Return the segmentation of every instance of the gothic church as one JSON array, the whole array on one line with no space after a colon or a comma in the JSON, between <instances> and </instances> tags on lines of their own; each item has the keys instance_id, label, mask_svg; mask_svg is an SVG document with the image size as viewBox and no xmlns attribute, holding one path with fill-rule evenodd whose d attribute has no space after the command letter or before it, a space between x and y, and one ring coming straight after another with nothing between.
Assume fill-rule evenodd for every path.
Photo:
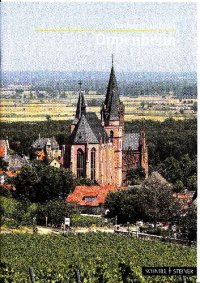
<instances>
[{"instance_id":1,"label":"gothic church","mask_svg":"<svg viewBox=\"0 0 200 283\"><path fill-rule=\"evenodd\" d=\"M68 168L75 174L77 178L88 178L96 181L100 185L107 185L105 184L115 185L118 187L127 185L127 173L129 169L141 167L144 168L146 176L148 175L148 149L144 131L143 130L139 133L125 133L124 128L124 118L125 108L123 104L120 100L119 93L113 63L112 66L107 90L106 97L101 109L101 120L97 117L96 113L87 111L83 92L80 90L76 111L75 118L71 125L71 133L64 148L64 167Z\"/></svg>"}]
</instances>

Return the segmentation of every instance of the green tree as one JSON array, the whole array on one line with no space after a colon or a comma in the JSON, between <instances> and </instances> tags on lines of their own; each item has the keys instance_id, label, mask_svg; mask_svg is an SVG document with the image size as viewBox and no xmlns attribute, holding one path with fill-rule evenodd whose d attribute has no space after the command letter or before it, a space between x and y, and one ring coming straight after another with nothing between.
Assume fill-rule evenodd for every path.
<instances>
[{"instance_id":1,"label":"green tree","mask_svg":"<svg viewBox=\"0 0 200 283\"><path fill-rule=\"evenodd\" d=\"M71 205L66 203L62 200L51 200L43 204L39 205L38 209L36 213L37 217L37 223L44 225L46 221L46 216L47 218L48 223L51 223L51 225L59 225L64 222L64 217L70 217L75 210Z\"/></svg>"},{"instance_id":2,"label":"green tree","mask_svg":"<svg viewBox=\"0 0 200 283\"><path fill-rule=\"evenodd\" d=\"M119 191L115 192L110 192L107 197L106 200L104 207L109 210L107 217L112 218L116 217L117 215L118 223L125 223L130 222L132 223L142 218L142 212L139 205L138 200L138 192L135 188L134 190Z\"/></svg>"},{"instance_id":3,"label":"green tree","mask_svg":"<svg viewBox=\"0 0 200 283\"><path fill-rule=\"evenodd\" d=\"M197 191L197 176L198 175L194 174L193 175L189 177L187 183L189 192L190 191Z\"/></svg>"},{"instance_id":4,"label":"green tree","mask_svg":"<svg viewBox=\"0 0 200 283\"><path fill-rule=\"evenodd\" d=\"M128 183L131 185L137 185L141 183L145 178L145 170L142 168L141 167L134 169L130 169L128 172L127 177Z\"/></svg>"},{"instance_id":5,"label":"green tree","mask_svg":"<svg viewBox=\"0 0 200 283\"><path fill-rule=\"evenodd\" d=\"M164 177L165 178L169 181L169 182L174 183L178 180L180 180L182 179L182 175L183 173L180 167L180 162L173 157L168 157L170 158L166 158L164 162L160 165L160 170L159 170Z\"/></svg>"},{"instance_id":6,"label":"green tree","mask_svg":"<svg viewBox=\"0 0 200 283\"><path fill-rule=\"evenodd\" d=\"M1 156L0 158L0 168L3 170L7 170L8 166L8 162L6 162Z\"/></svg>"},{"instance_id":7,"label":"green tree","mask_svg":"<svg viewBox=\"0 0 200 283\"><path fill-rule=\"evenodd\" d=\"M50 115L46 115L46 118L49 123L51 120L51 116Z\"/></svg>"},{"instance_id":8,"label":"green tree","mask_svg":"<svg viewBox=\"0 0 200 283\"><path fill-rule=\"evenodd\" d=\"M193 109L191 110L197 111L197 102L194 102L194 103L191 108Z\"/></svg>"},{"instance_id":9,"label":"green tree","mask_svg":"<svg viewBox=\"0 0 200 283\"><path fill-rule=\"evenodd\" d=\"M140 105L141 105L141 106L143 110L145 106L145 102L143 100Z\"/></svg>"},{"instance_id":10,"label":"green tree","mask_svg":"<svg viewBox=\"0 0 200 283\"><path fill-rule=\"evenodd\" d=\"M48 200L59 198L65 198L69 192L71 192L75 186L76 180L72 173L68 170L60 170L56 168L43 164L40 162L36 162L26 166L22 168L21 173L16 176L13 180L16 190L14 194L17 197L22 199L25 198L29 199L32 202L38 202L42 203Z\"/></svg>"},{"instance_id":11,"label":"green tree","mask_svg":"<svg viewBox=\"0 0 200 283\"><path fill-rule=\"evenodd\" d=\"M197 239L197 208L195 204L192 204L188 209L185 215L181 218L180 225L181 230L182 234L182 238L184 238L190 241L196 241Z\"/></svg>"},{"instance_id":12,"label":"green tree","mask_svg":"<svg viewBox=\"0 0 200 283\"><path fill-rule=\"evenodd\" d=\"M183 192L185 189L185 187L182 181L181 180L177 180L174 185L174 191L177 193Z\"/></svg>"},{"instance_id":13,"label":"green tree","mask_svg":"<svg viewBox=\"0 0 200 283\"><path fill-rule=\"evenodd\" d=\"M141 188L138 193L138 201L140 205L141 209L143 213L143 220L149 221L153 222L155 227L157 222L162 221L172 221L178 217L179 217L180 207L178 203L173 194L172 187L161 175L154 171L151 176L146 180L145 180L141 186Z\"/></svg>"},{"instance_id":14,"label":"green tree","mask_svg":"<svg viewBox=\"0 0 200 283\"><path fill-rule=\"evenodd\" d=\"M170 182L174 184L175 191L178 192L182 191L185 189L191 190L195 190L196 186L197 178L196 179L197 165L197 161L195 156L191 159L188 154L185 154L178 160L173 157L166 158L163 163L159 166L159 170L164 177Z\"/></svg>"},{"instance_id":15,"label":"green tree","mask_svg":"<svg viewBox=\"0 0 200 283\"><path fill-rule=\"evenodd\" d=\"M0 216L1 214L1 225L5 223L6 219L12 219L15 214L16 209L18 205L18 201L12 198L8 197L1 196L1 205L0 207L1 211Z\"/></svg>"},{"instance_id":16,"label":"green tree","mask_svg":"<svg viewBox=\"0 0 200 283\"><path fill-rule=\"evenodd\" d=\"M193 162L190 158L188 154L184 155L181 159L180 163L180 167L182 172L182 178L183 182L185 185L188 190L188 180L189 176L190 176L195 173L196 173L195 170Z\"/></svg>"}]
</instances>

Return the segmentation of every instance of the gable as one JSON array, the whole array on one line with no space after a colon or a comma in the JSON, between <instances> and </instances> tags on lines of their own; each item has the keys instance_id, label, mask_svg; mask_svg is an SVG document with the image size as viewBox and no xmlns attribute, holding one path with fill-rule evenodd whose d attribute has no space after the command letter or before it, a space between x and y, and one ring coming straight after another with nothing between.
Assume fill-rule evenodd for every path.
<instances>
[{"instance_id":1,"label":"gable","mask_svg":"<svg viewBox=\"0 0 200 283\"><path fill-rule=\"evenodd\" d=\"M76 127L72 133L71 138L70 136L71 142L71 143L76 144L83 144L87 143L92 144L98 144L99 142L93 131L88 122L85 116L86 115L82 115Z\"/></svg>"}]
</instances>

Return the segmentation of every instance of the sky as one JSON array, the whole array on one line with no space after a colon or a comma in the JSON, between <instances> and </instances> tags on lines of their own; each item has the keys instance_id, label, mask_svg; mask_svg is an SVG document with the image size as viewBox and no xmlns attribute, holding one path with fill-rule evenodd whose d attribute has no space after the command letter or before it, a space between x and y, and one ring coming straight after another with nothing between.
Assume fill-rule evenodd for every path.
<instances>
[{"instance_id":1,"label":"sky","mask_svg":"<svg viewBox=\"0 0 200 283\"><path fill-rule=\"evenodd\" d=\"M101 2L97 3L93 2L83 3L72 2L48 3L41 2L7 3L3 2L1 6L2 25L1 29L2 71L103 71L109 71L111 63L111 54L114 54L114 63L117 71L132 72L195 72L197 67L197 9L195 3L149 3ZM168 30L169 32L59 32L41 32L37 29L52 29L56 29L125 30Z\"/></svg>"}]
</instances>

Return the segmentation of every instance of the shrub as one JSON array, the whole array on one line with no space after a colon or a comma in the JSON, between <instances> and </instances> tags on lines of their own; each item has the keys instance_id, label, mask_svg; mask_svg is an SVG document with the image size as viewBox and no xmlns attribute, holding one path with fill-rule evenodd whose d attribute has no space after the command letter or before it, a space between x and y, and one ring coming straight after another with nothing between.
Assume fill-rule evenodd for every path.
<instances>
[{"instance_id":1,"label":"shrub","mask_svg":"<svg viewBox=\"0 0 200 283\"><path fill-rule=\"evenodd\" d=\"M86 216L77 214L73 214L71 218L71 225L77 227L92 227L90 226L95 225L99 227L100 226L104 226L105 220L105 219L98 217L90 216Z\"/></svg>"}]
</instances>

